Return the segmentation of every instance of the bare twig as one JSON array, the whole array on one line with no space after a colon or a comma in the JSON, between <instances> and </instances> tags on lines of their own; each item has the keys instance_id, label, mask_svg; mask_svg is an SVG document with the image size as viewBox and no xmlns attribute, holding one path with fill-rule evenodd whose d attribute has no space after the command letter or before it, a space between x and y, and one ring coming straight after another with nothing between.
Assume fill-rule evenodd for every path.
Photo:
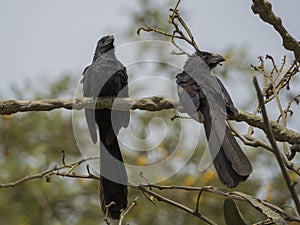
<instances>
[{"instance_id":1,"label":"bare twig","mask_svg":"<svg viewBox=\"0 0 300 225\"><path fill-rule=\"evenodd\" d=\"M132 204L124 211L121 213L120 218L118 225L122 225L122 223L126 215L137 205L137 202L139 199L138 195L134 200Z\"/></svg>"},{"instance_id":2,"label":"bare twig","mask_svg":"<svg viewBox=\"0 0 300 225\"><path fill-rule=\"evenodd\" d=\"M292 77L296 75L299 71L299 63L295 61L294 61L290 67L283 73L282 70L278 72L280 72L283 74L280 80L277 82L276 87L274 87L272 88L278 90L278 94L280 91L280 90L286 87L289 91L290 80L291 82ZM266 101L266 103L272 100L276 96L272 95ZM279 74L281 73L278 73L278 77L276 78L279 78ZM284 65L284 61L283 64L281 65Z\"/></svg>"},{"instance_id":3,"label":"bare twig","mask_svg":"<svg viewBox=\"0 0 300 225\"><path fill-rule=\"evenodd\" d=\"M253 125L252 127L251 125L248 127L247 136L249 136L253 135L254 131ZM253 113L253 115L257 115L259 108L259 104L257 103L254 108Z\"/></svg>"},{"instance_id":4,"label":"bare twig","mask_svg":"<svg viewBox=\"0 0 300 225\"><path fill-rule=\"evenodd\" d=\"M147 187L154 189L155 188L159 190L178 190L201 192L200 196L203 192L207 192L222 196L229 197L233 199L244 201L248 201L242 193L238 192L228 192L228 191L224 189L211 186L194 187L188 186L183 186L173 185L169 186L165 185L147 184L143 184L139 185L130 185L130 187L141 190L142 191L146 191L147 193L152 194L154 193L158 195L156 192L152 191L149 193L149 191ZM300 218L298 216L294 216L287 213L280 208L273 204L269 202L257 199L254 197L252 198L258 201L262 204L280 214L285 220L289 221L293 221L300 222ZM189 207L187 210L181 209L183 210L194 215L197 211L192 211ZM166 203L170 203L167 200ZM176 206L176 205L171 204L171 205ZM158 198L161 196L160 194Z\"/></svg>"},{"instance_id":5,"label":"bare twig","mask_svg":"<svg viewBox=\"0 0 300 225\"><path fill-rule=\"evenodd\" d=\"M199 214L199 204L203 191L204 190L200 190L197 196L197 198L195 210L196 213Z\"/></svg>"},{"instance_id":6,"label":"bare twig","mask_svg":"<svg viewBox=\"0 0 300 225\"><path fill-rule=\"evenodd\" d=\"M296 102L294 103L299 104L299 102L300 94L299 94L295 96L288 102L286 109L285 107L284 112L286 115L288 114L289 112L291 117L293 113L290 108L291 108L293 102ZM280 120L281 116L281 114L277 120L277 122Z\"/></svg>"},{"instance_id":7,"label":"bare twig","mask_svg":"<svg viewBox=\"0 0 300 225\"><path fill-rule=\"evenodd\" d=\"M262 94L257 81L256 77L254 77L253 82L255 86L259 102L262 112L263 119L265 126L265 130L264 130L271 145L274 153L278 162L283 175L286 183L291 194L293 200L297 209L298 213L300 212L300 202L291 180L287 172L281 157L281 154L278 148L271 129L266 110Z\"/></svg>"},{"instance_id":8,"label":"bare twig","mask_svg":"<svg viewBox=\"0 0 300 225\"><path fill-rule=\"evenodd\" d=\"M65 167L69 167L70 166L66 164L65 159L66 155L65 157L65 151L63 150L61 151L62 155L62 162Z\"/></svg>"},{"instance_id":9,"label":"bare twig","mask_svg":"<svg viewBox=\"0 0 300 225\"><path fill-rule=\"evenodd\" d=\"M277 141L283 142L287 142L293 145L300 142L300 134L284 127L280 124L270 120L269 123L271 127L274 136ZM239 122L245 122L250 125L257 128L264 130L266 129L263 120L260 116L258 116L244 112L243 112L239 110L239 114L235 117L231 116L229 118Z\"/></svg>"},{"instance_id":10,"label":"bare twig","mask_svg":"<svg viewBox=\"0 0 300 225\"><path fill-rule=\"evenodd\" d=\"M278 69L272 56L268 55L267 54L266 58L271 60L273 68L269 74L265 69L265 63L263 57L258 57L260 61L260 65L256 66L252 65L251 66L254 70L262 74L264 79L264 83L263 94L265 97L265 104L272 101L276 96L274 94L274 90L276 91L278 95L282 89L286 87L289 91L289 85L292 78L293 77L299 72L299 68L300 64L296 61L295 61L289 66L285 72L282 70L285 68L286 60L286 56L283 57L282 63L279 69ZM273 71L277 71L275 77L273 77Z\"/></svg>"},{"instance_id":11,"label":"bare twig","mask_svg":"<svg viewBox=\"0 0 300 225\"><path fill-rule=\"evenodd\" d=\"M254 137L247 134L248 135L241 135L235 128L229 120L228 123L228 124L232 132L241 140L242 140L244 144L249 146L256 147L262 147L270 151L272 151L271 147L266 144L263 142L255 138Z\"/></svg>"},{"instance_id":12,"label":"bare twig","mask_svg":"<svg viewBox=\"0 0 300 225\"><path fill-rule=\"evenodd\" d=\"M286 72L283 71L285 67L286 63L286 56L284 56L281 64L279 68L277 66L273 57L269 55L266 55L266 59L271 61L272 67L273 67L269 73L265 68L265 63L263 57L259 57L260 62L260 66L252 66L254 69L263 75L264 81L263 95L266 99L265 100L265 104L272 101L274 98L278 107L280 116L278 117L277 122L282 124L283 128L286 129L287 125L287 120L288 112L292 113L289 108L289 105L286 110L284 110L281 101L279 97L279 93L285 86L289 91L289 85L292 77L299 72L299 64L295 60L293 63L287 70ZM283 142L282 144L285 154L288 159L292 158L286 142ZM280 120L281 117L281 122Z\"/></svg>"},{"instance_id":13,"label":"bare twig","mask_svg":"<svg viewBox=\"0 0 300 225\"><path fill-rule=\"evenodd\" d=\"M93 175L89 172L89 174L88 175L76 174L72 172L75 168L79 166L83 163L89 161L99 159L99 157L89 157L91 158L82 159L70 164L65 164L62 166L56 166L50 169L44 171L40 173L22 178L17 180L16 181L4 184L0 184L0 188L5 188L14 187L28 181L40 178L46 177L46 181L50 183L50 177L54 175L57 176L68 177L77 178L92 179L96 179L98 180L99 178ZM63 153L63 160L65 156Z\"/></svg>"},{"instance_id":14,"label":"bare twig","mask_svg":"<svg viewBox=\"0 0 300 225\"><path fill-rule=\"evenodd\" d=\"M254 147L261 147L271 152L273 152L273 151L272 147L260 140L255 138L252 136L247 134L245 135L241 135L234 127L231 123L232 122L228 121L228 124L231 129L236 136L246 145ZM286 159L282 153L281 156L281 157L284 163L287 168L295 173L299 176L300 176L300 167L298 167L294 164L288 161L289 160L290 160L295 156L291 154L290 156L291 158ZM294 154L296 154L295 152ZM293 151L292 152L293 154Z\"/></svg>"},{"instance_id":15,"label":"bare twig","mask_svg":"<svg viewBox=\"0 0 300 225\"><path fill-rule=\"evenodd\" d=\"M111 224L108 218L109 218L108 214L109 212L109 208L114 205L115 205L117 204L113 201L112 200L109 204L105 205L105 211L104 209L105 215L104 220L108 225Z\"/></svg>"},{"instance_id":16,"label":"bare twig","mask_svg":"<svg viewBox=\"0 0 300 225\"><path fill-rule=\"evenodd\" d=\"M16 181L4 184L0 184L0 188L3 188L14 187L18 185L27 181L36 179L44 177L48 174L59 169L59 167L55 167L53 168L37 174L36 175L28 176L25 177L17 180ZM51 180L47 180L48 183ZM64 167L60 169L66 168Z\"/></svg>"},{"instance_id":17,"label":"bare twig","mask_svg":"<svg viewBox=\"0 0 300 225\"><path fill-rule=\"evenodd\" d=\"M178 33L180 37L179 39L181 39L185 41L191 45L197 51L200 49L195 41L190 29L189 28L188 26L182 18L177 8L174 9L170 9L170 10L172 13L170 16L170 20L174 27L175 28L174 33ZM177 22L178 21L181 26L182 26L184 31L181 30ZM186 32L188 36L188 37L183 33Z\"/></svg>"},{"instance_id":18,"label":"bare twig","mask_svg":"<svg viewBox=\"0 0 300 225\"><path fill-rule=\"evenodd\" d=\"M170 120L173 121L176 119L191 119L191 117L183 116L174 115L171 119L170 117Z\"/></svg>"},{"instance_id":19,"label":"bare twig","mask_svg":"<svg viewBox=\"0 0 300 225\"><path fill-rule=\"evenodd\" d=\"M107 225L111 225L111 223L108 218L108 217L105 216L103 220L104 220L104 221Z\"/></svg>"},{"instance_id":20,"label":"bare twig","mask_svg":"<svg viewBox=\"0 0 300 225\"><path fill-rule=\"evenodd\" d=\"M141 27L137 30L137 34L139 35L141 31L150 32L154 32L162 35L168 37L182 39L180 36L176 36L176 35L165 32L155 28L148 25L143 25L145 26Z\"/></svg>"},{"instance_id":21,"label":"bare twig","mask_svg":"<svg viewBox=\"0 0 300 225\"><path fill-rule=\"evenodd\" d=\"M175 201L165 197L157 193L146 188L142 185L138 185L140 186L132 186L130 187L136 188L150 195L155 197L158 201L162 201L169 204L186 212L198 218L207 223L212 225L216 225L216 223L215 223L205 216L198 212L197 212L190 208L186 206Z\"/></svg>"},{"instance_id":22,"label":"bare twig","mask_svg":"<svg viewBox=\"0 0 300 225\"><path fill-rule=\"evenodd\" d=\"M146 184L137 185L129 183L128 186L139 190L153 202L153 198L155 198L159 201L162 201L173 206L191 214L192 215L204 221L209 224L216 224L205 216L201 214L198 207L200 198L203 192L208 192L223 196L230 197L237 200L248 200L241 196L236 192L231 193L223 189L210 186L198 187L176 186L165 186L146 183ZM76 174L67 170L69 167L73 168L75 164L78 166L84 162L91 160L98 159L98 157L94 157L96 158L91 158L79 160L76 162L64 165L60 167L56 167L36 175L31 176L30 179L21 179L16 182L5 185L0 186L1 187L13 187L26 181L52 175L61 176L65 176L77 179L92 179L99 180L99 177L92 175L87 166L88 175ZM153 191L152 188L155 188L160 190L167 189L175 189L189 191L194 191L198 192L198 199L196 205L195 211L188 207L175 201L165 197ZM275 211L279 213L285 220L290 221L296 221L300 222L300 218L288 214L278 207L268 202L260 201L263 204ZM132 204L126 211L122 212L121 219L136 205L137 198ZM105 219L106 224L110 224L110 220ZM109 207L110 205L106 206Z\"/></svg>"},{"instance_id":23,"label":"bare twig","mask_svg":"<svg viewBox=\"0 0 300 225\"><path fill-rule=\"evenodd\" d=\"M270 76L270 78L269 76L271 83L272 91L276 101L278 109L279 109L280 115L282 115L282 124L285 129L286 127L286 115L283 109L279 96L279 92L281 88L282 87L276 87L276 85L275 83L277 78L279 77L283 70L285 64L286 58L287 57L284 57L283 62L279 70L278 70L274 60L272 56L268 55L266 57L267 59L271 59L273 66L273 70L277 71L276 72L276 76L272 79L272 71ZM289 156L290 154L287 147L287 143L283 141L282 145L286 156Z\"/></svg>"},{"instance_id":24,"label":"bare twig","mask_svg":"<svg viewBox=\"0 0 300 225\"><path fill-rule=\"evenodd\" d=\"M172 33L172 34L153 27L146 25L142 27L140 27L137 31L138 34L140 34L140 31L153 32L157 33L166 37L171 38L171 41L175 47L180 51L178 52L172 51L172 54L180 55L182 54L191 55L187 52L181 47L176 43L176 40L182 40L187 43L193 47L195 51L199 51L199 48L194 38L190 29L181 16L179 12L179 5L181 1L179 0L178 0L174 8L168 9L171 13L169 16L169 23L173 25L174 29Z\"/></svg>"}]
</instances>

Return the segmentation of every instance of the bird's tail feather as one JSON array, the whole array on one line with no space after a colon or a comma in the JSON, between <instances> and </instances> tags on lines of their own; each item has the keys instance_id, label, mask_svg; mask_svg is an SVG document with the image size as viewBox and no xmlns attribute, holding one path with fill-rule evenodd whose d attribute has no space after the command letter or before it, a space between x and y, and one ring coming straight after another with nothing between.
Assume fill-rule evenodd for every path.
<instances>
[{"instance_id":1,"label":"bird's tail feather","mask_svg":"<svg viewBox=\"0 0 300 225\"><path fill-rule=\"evenodd\" d=\"M113 131L110 122L108 125L105 121L103 122L107 124L99 124L100 134L100 171L101 175L100 188L100 195L101 207L104 214L114 219L119 219L120 217L121 210L126 208L127 204L127 199L128 191L126 185L128 181L126 170L124 165L117 138Z\"/></svg>"},{"instance_id":2,"label":"bird's tail feather","mask_svg":"<svg viewBox=\"0 0 300 225\"><path fill-rule=\"evenodd\" d=\"M244 153L240 147L232 134L230 129L226 123L226 120L223 118L213 119L213 127L212 122L211 113L207 113L204 122L205 133L208 140L210 150L212 155L213 161L215 167L220 180L226 186L231 188L237 186L241 181L245 181L252 172L252 167L247 157ZM213 134L213 136L210 135Z\"/></svg>"}]
</instances>

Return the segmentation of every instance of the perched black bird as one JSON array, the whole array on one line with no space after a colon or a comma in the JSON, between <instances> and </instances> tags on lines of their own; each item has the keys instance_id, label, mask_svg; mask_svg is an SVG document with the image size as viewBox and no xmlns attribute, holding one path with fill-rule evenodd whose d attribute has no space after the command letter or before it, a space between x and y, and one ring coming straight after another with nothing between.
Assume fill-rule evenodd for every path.
<instances>
[{"instance_id":1,"label":"perched black bird","mask_svg":"<svg viewBox=\"0 0 300 225\"><path fill-rule=\"evenodd\" d=\"M237 115L238 112L233 103L229 94L219 79L210 73L212 69L225 60L222 56L206 52L197 51L194 55L190 56L186 62L183 71L176 76L176 82L178 86L178 93L181 104L189 115L194 119L204 124L205 131L213 161L215 167L220 180L222 183L231 188L237 186L241 181L245 181L252 172L252 167L248 159L238 144L226 122L228 115Z\"/></svg>"},{"instance_id":2,"label":"perched black bird","mask_svg":"<svg viewBox=\"0 0 300 225\"><path fill-rule=\"evenodd\" d=\"M97 141L96 122L98 126L100 135L100 169L101 179L100 196L102 211L114 219L119 219L121 209L125 209L127 205L127 175L117 138L118 133L121 128L128 126L130 116L129 111L119 111L107 109L85 109L85 113L91 139L95 144ZM114 46L114 37L112 35L102 37L98 42L95 52L92 64L83 70L83 93L84 97L94 97L111 96L128 97L128 78L126 68L118 60L115 55Z\"/></svg>"}]
</instances>

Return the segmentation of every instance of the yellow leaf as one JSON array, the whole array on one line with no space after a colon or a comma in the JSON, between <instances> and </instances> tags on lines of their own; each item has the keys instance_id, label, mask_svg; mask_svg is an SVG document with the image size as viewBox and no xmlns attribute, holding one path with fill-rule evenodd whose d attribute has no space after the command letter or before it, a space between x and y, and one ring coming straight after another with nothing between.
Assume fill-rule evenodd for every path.
<instances>
[{"instance_id":1,"label":"yellow leaf","mask_svg":"<svg viewBox=\"0 0 300 225\"><path fill-rule=\"evenodd\" d=\"M185 185L188 186L192 186L195 182L195 178L192 176L187 176L184 181Z\"/></svg>"},{"instance_id":2,"label":"yellow leaf","mask_svg":"<svg viewBox=\"0 0 300 225\"><path fill-rule=\"evenodd\" d=\"M203 175L202 179L204 184L205 183L211 183L209 182L216 178L216 174L213 170L209 170Z\"/></svg>"},{"instance_id":3,"label":"yellow leaf","mask_svg":"<svg viewBox=\"0 0 300 225\"><path fill-rule=\"evenodd\" d=\"M148 164L148 158L145 156L139 156L137 159L137 164L141 166L144 166Z\"/></svg>"}]
</instances>

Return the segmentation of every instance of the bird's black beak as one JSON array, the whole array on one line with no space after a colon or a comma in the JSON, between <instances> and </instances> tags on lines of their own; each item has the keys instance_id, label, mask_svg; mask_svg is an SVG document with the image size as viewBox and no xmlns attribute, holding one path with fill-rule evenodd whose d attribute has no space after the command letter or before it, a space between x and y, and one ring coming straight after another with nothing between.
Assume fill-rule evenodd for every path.
<instances>
[{"instance_id":1,"label":"bird's black beak","mask_svg":"<svg viewBox=\"0 0 300 225\"><path fill-rule=\"evenodd\" d=\"M212 62L210 63L217 65L218 64L219 65L223 65L220 63L225 61L224 57L218 54L212 54L211 57L210 61Z\"/></svg>"},{"instance_id":2,"label":"bird's black beak","mask_svg":"<svg viewBox=\"0 0 300 225\"><path fill-rule=\"evenodd\" d=\"M108 38L113 44L114 40L114 36L112 35L108 35Z\"/></svg>"}]
</instances>

